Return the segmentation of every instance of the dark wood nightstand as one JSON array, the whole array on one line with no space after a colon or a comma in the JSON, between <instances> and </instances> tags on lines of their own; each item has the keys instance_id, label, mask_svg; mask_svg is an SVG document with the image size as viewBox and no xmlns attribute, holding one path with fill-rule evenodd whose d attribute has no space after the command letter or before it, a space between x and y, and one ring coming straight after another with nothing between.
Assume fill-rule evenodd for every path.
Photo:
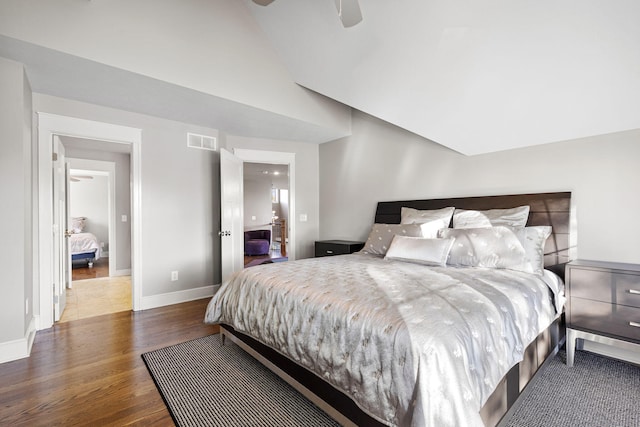
<instances>
[{"instance_id":1,"label":"dark wood nightstand","mask_svg":"<svg viewBox=\"0 0 640 427\"><path fill-rule=\"evenodd\" d=\"M595 261L577 260L566 265L567 295L567 366L573 366L576 344L576 340L580 340L577 348L583 348L636 363L640 363L640 265ZM586 348L593 343L594 348Z\"/></svg>"},{"instance_id":2,"label":"dark wood nightstand","mask_svg":"<svg viewBox=\"0 0 640 427\"><path fill-rule=\"evenodd\" d=\"M350 254L358 251L363 248L365 242L358 241L336 240L315 241L315 257L330 256L344 254Z\"/></svg>"}]
</instances>

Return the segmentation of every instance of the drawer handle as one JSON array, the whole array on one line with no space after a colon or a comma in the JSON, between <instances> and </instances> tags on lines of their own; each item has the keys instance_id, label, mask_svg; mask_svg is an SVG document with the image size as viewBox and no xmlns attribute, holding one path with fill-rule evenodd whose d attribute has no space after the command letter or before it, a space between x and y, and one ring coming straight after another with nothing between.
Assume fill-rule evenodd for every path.
<instances>
[{"instance_id":1,"label":"drawer handle","mask_svg":"<svg viewBox=\"0 0 640 427\"><path fill-rule=\"evenodd\" d=\"M333 254L333 251L331 250L327 250L326 253L329 254Z\"/></svg>"},{"instance_id":2,"label":"drawer handle","mask_svg":"<svg viewBox=\"0 0 640 427\"><path fill-rule=\"evenodd\" d=\"M629 293L632 294L640 295L640 290L630 289L629 288Z\"/></svg>"},{"instance_id":3,"label":"drawer handle","mask_svg":"<svg viewBox=\"0 0 640 427\"><path fill-rule=\"evenodd\" d=\"M640 323L638 322L631 321L630 320L629 325L635 327L639 327L640 329Z\"/></svg>"}]
</instances>

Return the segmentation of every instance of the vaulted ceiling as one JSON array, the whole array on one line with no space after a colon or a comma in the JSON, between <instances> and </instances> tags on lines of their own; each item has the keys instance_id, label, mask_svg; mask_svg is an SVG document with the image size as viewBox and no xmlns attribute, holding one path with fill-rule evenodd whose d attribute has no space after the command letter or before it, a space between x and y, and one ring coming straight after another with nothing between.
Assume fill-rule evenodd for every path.
<instances>
[{"instance_id":1,"label":"vaulted ceiling","mask_svg":"<svg viewBox=\"0 0 640 427\"><path fill-rule=\"evenodd\" d=\"M0 56L24 63L34 91L214 128L232 135L321 143L350 135L350 106L461 153L472 155L640 128L640 2L633 0L498 1L492 0L359 0L363 21L348 29L342 26L333 0L276 0L264 8L249 0L136 0L111 0L42 2L37 0L8 0L0 3Z\"/></svg>"},{"instance_id":2,"label":"vaulted ceiling","mask_svg":"<svg viewBox=\"0 0 640 427\"><path fill-rule=\"evenodd\" d=\"M526 0L506 1L484 0L359 0L363 21L353 27L344 29L337 17L334 0L276 0L265 8L248 2L251 11L298 84L465 154L476 154L640 128L640 2L634 0L606 1L596 0L540 1Z\"/></svg>"}]
</instances>

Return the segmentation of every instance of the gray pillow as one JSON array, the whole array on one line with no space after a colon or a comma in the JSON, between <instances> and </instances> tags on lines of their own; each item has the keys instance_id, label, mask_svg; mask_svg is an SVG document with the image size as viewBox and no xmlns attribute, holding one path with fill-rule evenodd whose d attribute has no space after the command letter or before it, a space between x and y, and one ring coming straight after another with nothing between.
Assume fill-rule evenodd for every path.
<instances>
[{"instance_id":1,"label":"gray pillow","mask_svg":"<svg viewBox=\"0 0 640 427\"><path fill-rule=\"evenodd\" d=\"M361 252L364 253L379 255L385 255L389 247L394 236L397 235L413 237L422 237L422 229L420 224L374 224L371 230L367 240Z\"/></svg>"}]
</instances>

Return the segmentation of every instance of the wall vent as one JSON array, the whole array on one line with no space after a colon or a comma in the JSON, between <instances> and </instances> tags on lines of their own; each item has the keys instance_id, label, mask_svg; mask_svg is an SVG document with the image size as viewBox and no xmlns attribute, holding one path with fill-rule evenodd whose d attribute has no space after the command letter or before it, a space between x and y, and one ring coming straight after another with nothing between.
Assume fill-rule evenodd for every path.
<instances>
[{"instance_id":1,"label":"wall vent","mask_svg":"<svg viewBox=\"0 0 640 427\"><path fill-rule=\"evenodd\" d=\"M217 151L217 138L209 136L191 133L187 133L187 145L188 147L201 149L213 151Z\"/></svg>"}]
</instances>

